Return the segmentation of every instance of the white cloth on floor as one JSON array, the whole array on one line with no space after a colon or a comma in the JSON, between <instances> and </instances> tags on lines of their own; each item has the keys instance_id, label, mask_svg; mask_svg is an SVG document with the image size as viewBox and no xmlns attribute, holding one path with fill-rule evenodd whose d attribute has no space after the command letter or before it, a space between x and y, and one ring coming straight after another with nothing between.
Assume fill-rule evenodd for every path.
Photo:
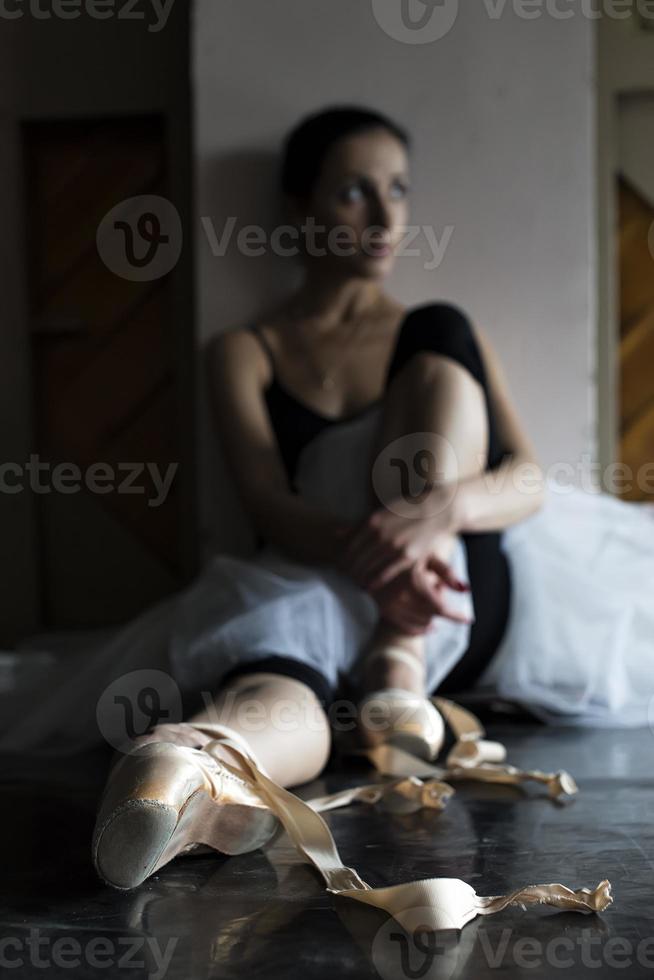
<instances>
[{"instance_id":1,"label":"white cloth on floor","mask_svg":"<svg viewBox=\"0 0 654 980\"><path fill-rule=\"evenodd\" d=\"M654 509L651 505L622 501L609 495L550 483L545 505L536 515L504 531L503 543L512 571L512 595L509 622L501 645L480 682L505 698L519 700L550 723L637 727L654 723Z\"/></svg>"}]
</instances>

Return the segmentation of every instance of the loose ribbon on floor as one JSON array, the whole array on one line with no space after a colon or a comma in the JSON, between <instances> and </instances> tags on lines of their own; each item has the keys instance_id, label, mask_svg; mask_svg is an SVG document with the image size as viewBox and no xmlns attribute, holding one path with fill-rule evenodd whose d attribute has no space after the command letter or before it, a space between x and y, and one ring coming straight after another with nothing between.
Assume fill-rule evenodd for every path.
<instances>
[{"instance_id":1,"label":"loose ribbon on floor","mask_svg":"<svg viewBox=\"0 0 654 980\"><path fill-rule=\"evenodd\" d=\"M382 809L395 814L403 814L412 813L424 808L443 810L455 790L449 785L437 780L425 781L413 775L401 779L351 788L328 795L305 801L316 811L321 812L348 805L354 802L360 802L374 805L380 804Z\"/></svg>"},{"instance_id":2,"label":"loose ribbon on floor","mask_svg":"<svg viewBox=\"0 0 654 980\"><path fill-rule=\"evenodd\" d=\"M429 930L460 929L478 915L494 914L509 906L547 905L560 909L600 913L612 902L610 882L604 880L593 891L586 888L572 890L561 884L529 885L503 896L478 896L472 887L460 879L434 878L375 889L363 881L356 870L344 865L330 830L318 811L344 805L357 799L370 802L398 792L402 796L401 782L394 784L390 793L382 786L356 788L313 800L304 801L266 776L242 745L226 737L206 743L203 750L211 754L218 745L229 745L241 764L236 772L251 784L278 818L301 856L318 871L330 893L375 907L389 914L404 928L415 928L415 912L420 909L420 927ZM416 801L414 788L408 794L411 803ZM410 779L406 786L417 787Z\"/></svg>"}]
</instances>

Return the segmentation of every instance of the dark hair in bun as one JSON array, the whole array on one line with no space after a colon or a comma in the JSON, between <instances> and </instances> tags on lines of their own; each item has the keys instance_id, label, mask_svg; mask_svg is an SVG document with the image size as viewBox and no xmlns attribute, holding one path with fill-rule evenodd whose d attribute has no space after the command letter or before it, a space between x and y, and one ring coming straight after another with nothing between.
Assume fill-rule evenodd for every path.
<instances>
[{"instance_id":1,"label":"dark hair in bun","mask_svg":"<svg viewBox=\"0 0 654 980\"><path fill-rule=\"evenodd\" d=\"M345 105L329 107L304 118L293 128L284 141L281 175L281 188L283 193L295 198L305 198L309 196L318 177L328 151L339 140L371 129L384 128L409 150L410 139L406 131L383 114L365 108Z\"/></svg>"}]
</instances>

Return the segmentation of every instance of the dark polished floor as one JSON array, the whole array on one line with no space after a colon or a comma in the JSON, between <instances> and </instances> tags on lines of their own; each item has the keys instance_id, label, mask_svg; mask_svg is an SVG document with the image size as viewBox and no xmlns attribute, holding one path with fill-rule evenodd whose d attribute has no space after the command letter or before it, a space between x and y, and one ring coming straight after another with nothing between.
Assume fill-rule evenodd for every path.
<instances>
[{"instance_id":1,"label":"dark polished floor","mask_svg":"<svg viewBox=\"0 0 654 980\"><path fill-rule=\"evenodd\" d=\"M523 884L561 882L573 887L594 886L605 877L612 881L615 904L601 916L514 908L471 923L460 933L441 935L434 949L422 936L411 951L376 913L350 909L355 903L332 899L313 870L301 861L283 832L262 851L231 858L221 856L180 858L131 893L115 891L95 879L88 848L96 803L107 759L106 754L19 771L14 763L3 767L1 816L0 976L161 978L266 977L285 978L383 977L504 978L654 976L654 735L648 731L623 732L556 730L504 723L489 730L508 745L510 761L528 768L569 769L579 782L579 796L563 805L551 802L538 785L523 790L460 784L446 811L397 817L358 804L326 815L344 861L373 886L437 876L463 878L481 894L501 894ZM301 789L302 796L322 795L373 775L355 768L339 773L328 770L320 780Z\"/></svg>"}]
</instances>

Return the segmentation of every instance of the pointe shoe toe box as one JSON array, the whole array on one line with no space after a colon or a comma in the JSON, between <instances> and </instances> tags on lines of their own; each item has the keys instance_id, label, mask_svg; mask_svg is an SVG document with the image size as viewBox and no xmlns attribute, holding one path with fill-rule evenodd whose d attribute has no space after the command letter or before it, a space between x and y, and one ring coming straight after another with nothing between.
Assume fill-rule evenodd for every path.
<instances>
[{"instance_id":1,"label":"pointe shoe toe box","mask_svg":"<svg viewBox=\"0 0 654 980\"><path fill-rule=\"evenodd\" d=\"M230 855L244 853L262 846L272 837L278 826L277 818L250 786L215 759L199 750L158 742L144 745L125 756L112 770L97 816L92 845L93 862L100 877L115 888L126 889L135 887L177 855L197 851L196 844Z\"/></svg>"},{"instance_id":2,"label":"pointe shoe toe box","mask_svg":"<svg viewBox=\"0 0 654 980\"><path fill-rule=\"evenodd\" d=\"M369 740L374 744L390 744L426 760L433 760L438 754L443 744L445 733L443 718L440 713L430 700L402 689L389 688L368 694L360 704L360 716L362 725Z\"/></svg>"}]
</instances>

